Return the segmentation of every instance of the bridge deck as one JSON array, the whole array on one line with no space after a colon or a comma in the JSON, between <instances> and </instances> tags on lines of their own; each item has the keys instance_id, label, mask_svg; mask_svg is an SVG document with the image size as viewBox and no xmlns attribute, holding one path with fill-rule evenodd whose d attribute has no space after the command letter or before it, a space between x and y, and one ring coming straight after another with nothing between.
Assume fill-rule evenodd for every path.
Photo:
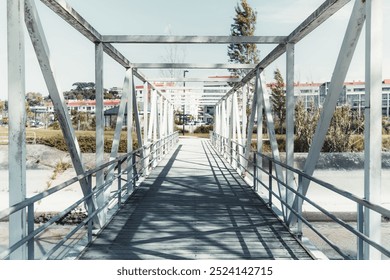
<instances>
[{"instance_id":1,"label":"bridge deck","mask_svg":"<svg viewBox=\"0 0 390 280\"><path fill-rule=\"evenodd\" d=\"M183 138L175 151L164 160L138 188L122 209L88 248L84 252L80 259L311 259L310 255L257 196L227 163L217 155L206 139Z\"/></svg>"}]
</instances>

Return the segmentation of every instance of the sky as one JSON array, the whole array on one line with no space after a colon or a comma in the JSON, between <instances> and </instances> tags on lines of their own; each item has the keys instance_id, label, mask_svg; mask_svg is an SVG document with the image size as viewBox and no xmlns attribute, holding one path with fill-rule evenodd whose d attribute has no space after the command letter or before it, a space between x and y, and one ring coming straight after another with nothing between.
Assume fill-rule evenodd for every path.
<instances>
[{"instance_id":1,"label":"sky","mask_svg":"<svg viewBox=\"0 0 390 280\"><path fill-rule=\"evenodd\" d=\"M231 23L235 14L234 10L238 0L200 0L194 1L172 0L82 0L66 0L77 11L102 35L229 35ZM58 85L61 91L71 90L73 82L94 81L94 45L38 0L36 2L38 10L50 50ZM354 1L352 1L301 41L295 47L295 81L306 82L326 82L331 78ZM255 35L266 35L285 36L289 34L308 16L326 0L248 0L249 4L257 11L257 22ZM227 45L181 45L177 47L179 61L190 63L228 63ZM167 62L167 56L173 45L141 45L113 44L133 63L152 62ZM41 92L45 97L48 93L26 29L26 92ZM6 1L0 1L0 99L7 99L7 66ZM104 59L104 88L123 87L124 69L105 54ZM347 76L347 81L364 80L364 30ZM384 15L383 69L383 79L390 78L390 17ZM265 69L267 82L273 79L273 71L277 68L285 74L285 54ZM217 70L191 70L186 75L186 77L204 77L212 75L226 75L227 71ZM259 45L260 58L266 56L276 45ZM156 77L162 74L160 70L140 70L147 77ZM385 15L390 15L390 1L383 1Z\"/></svg>"}]
</instances>

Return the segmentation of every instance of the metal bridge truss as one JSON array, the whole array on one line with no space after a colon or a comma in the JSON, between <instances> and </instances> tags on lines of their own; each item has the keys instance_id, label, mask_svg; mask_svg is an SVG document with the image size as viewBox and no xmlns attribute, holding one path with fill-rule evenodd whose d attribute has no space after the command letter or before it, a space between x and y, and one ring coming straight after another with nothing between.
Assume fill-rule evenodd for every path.
<instances>
[{"instance_id":1,"label":"metal bridge truss","mask_svg":"<svg viewBox=\"0 0 390 280\"><path fill-rule=\"evenodd\" d=\"M95 45L96 109L96 168L88 171L84 167L82 156L63 97L56 81L45 34L42 28L34 0L8 0L8 20L7 24L8 44L9 158L10 208L0 212L0 218L9 217L10 243L9 249L1 255L2 258L19 259L34 258L34 237L40 234L49 224L37 229L33 225L33 206L35 202L78 181L85 197L72 206L86 203L89 215L82 226L88 223L88 237L90 241L93 221L95 225L103 227L109 219L108 205L113 198L120 204L124 192L130 195L139 176L147 176L149 171L177 140L177 135L174 131L174 106L161 91L154 86L154 82L162 79L148 79L138 69L192 68L197 69L251 69L243 79L233 78L223 79L182 78L169 80L174 82L225 81L235 84L215 105L214 130L212 137L213 145L230 160L245 176L249 177L247 170L252 155L251 148L253 129L256 121L260 132L264 113L272 149L272 159L262 155L262 133L257 134L257 150L254 154L254 185L262 185L270 190L269 204L274 196L280 200L282 216L287 225L300 231L302 222L307 223L300 214L301 206L307 192L321 149L361 32L365 22L366 36L365 179L365 199L357 198L323 182L318 183L348 197L358 204L359 221L357 230L351 229L359 239L358 259L380 259L382 253L388 256L389 251L380 246L381 215L389 215L389 211L380 207L381 169L381 75L383 18L380 0L356 0L336 63L327 95L303 172L293 169L294 155L294 50L296 44L339 10L351 0L327 0L294 30L287 36L264 36L242 37L220 36L126 36L101 35L86 20L64 1L56 0L40 0ZM35 197L26 199L26 183L25 98L24 25L26 25L63 133L74 167L78 176ZM246 64L132 63L110 43L143 44L218 44L241 43L276 44L275 48L256 65ZM109 162L104 163L103 82L103 53L107 54L125 68L123 91ZM281 163L275 134L270 98L263 71L271 63L286 53L287 77L286 163ZM151 106L150 115L145 114L141 123L135 92L135 78L144 84L143 96L151 96L150 100L144 98L144 113ZM118 157L118 146L127 105L127 155ZM249 82L256 82L248 125L246 113L246 93ZM269 171L263 168L259 157L263 157L270 162ZM133 150L132 131L136 132L138 149ZM261 171L269 175L269 186L260 177ZM112 194L110 186L116 179L119 189ZM96 174L96 187L92 187L92 174ZM205 98L201 104L209 104L213 100ZM277 182L277 192L272 187L272 180ZM121 185L125 173L127 180L125 186ZM297 186L294 181L295 176L299 178ZM47 222L53 224L58 217ZM63 214L71 210L65 209ZM51 258L49 254L43 258Z\"/></svg>"}]
</instances>

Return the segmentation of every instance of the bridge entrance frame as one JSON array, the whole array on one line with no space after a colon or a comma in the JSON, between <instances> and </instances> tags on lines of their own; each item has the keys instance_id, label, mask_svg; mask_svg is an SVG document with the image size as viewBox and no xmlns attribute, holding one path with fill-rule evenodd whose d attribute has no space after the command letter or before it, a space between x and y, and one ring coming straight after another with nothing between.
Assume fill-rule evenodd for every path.
<instances>
[{"instance_id":1,"label":"bridge entrance frame","mask_svg":"<svg viewBox=\"0 0 390 280\"><path fill-rule=\"evenodd\" d=\"M280 160L271 111L271 104L263 70L279 57L286 53L286 96L287 100L286 147L286 164L292 167L294 160L294 101L293 97L295 52L296 44L351 0L327 0L293 31L287 36L264 36L242 37L218 36L103 36L99 33L71 7L64 1L40 0L95 45L96 113L96 166L104 165L103 80L103 53L107 54L125 68L124 91L120 104L114 140L111 150L110 159L116 158L118 154L118 144L123 123L125 109L127 105L127 133L128 143L127 152L133 152L132 133L134 125L139 148L143 147L142 152L157 155L144 147L156 147L152 143L171 134L174 129L174 106L154 84L154 80L146 77L138 70L144 68L178 68L182 69L195 68L209 69L234 68L247 68L251 69L243 79L232 78L224 80L236 83L224 97L215 104L215 131L228 139L228 149L232 149L235 140L239 147L237 154L231 156L232 165L238 158L244 168L249 157L255 120L261 125L264 112L274 160ZM48 89L60 122L61 128L77 174L81 176L86 173L80 150L62 94L59 89L51 62L49 49L40 21L34 0L7 0L8 18L7 30L8 38L8 72L10 120L9 127L9 163L10 206L26 200L26 174L25 157L26 153L25 126L26 113L24 106L25 83L24 62L24 24L26 25ZM331 81L329 93L326 98L310 151L303 172L309 176L313 174L339 95L364 23L366 24L366 81L367 89L365 117L365 198L369 203L380 204L381 172L381 104L380 91L382 78L381 73L382 48L383 34L381 0L356 0ZM276 44L275 48L256 65L206 64L165 64L161 63L133 64L118 51L111 43L174 44L218 44L241 43ZM26 236L26 209L10 215L10 246ZM380 215L366 208L364 212L365 234L376 241L380 241ZM240 106L237 95L254 79L256 85L248 129L244 125L240 126L240 114L244 123L246 119L246 102L244 98ZM145 97L150 96L150 100L145 99L144 108L150 103L150 114L145 114L141 124L135 92L135 78L144 84ZM286 204L294 209L298 207L298 198L292 191L284 191L279 182L279 194ZM280 166L275 169L277 178L291 186L295 186L293 172ZM380 259L380 252L367 245L361 257L365 259ZM285 222L292 226L298 221L288 208L282 205L282 211ZM108 193L102 193L93 198L92 210L106 203ZM79 181L85 197L91 194L90 185L87 176ZM17 259L27 258L26 246L22 246L10 256ZM106 219L106 211L102 211L94 222L102 227ZM257 151L261 153L263 140L260 132L257 136ZM179 78L174 81L188 82L202 81L202 79ZM104 183L103 171L98 171L97 176L98 185ZM305 195L309 186L308 181L302 180L302 191ZM149 166L148 160L157 162L146 154L145 166ZM130 167L127 173L130 179L133 171ZM113 176L110 170L108 177Z\"/></svg>"}]
</instances>

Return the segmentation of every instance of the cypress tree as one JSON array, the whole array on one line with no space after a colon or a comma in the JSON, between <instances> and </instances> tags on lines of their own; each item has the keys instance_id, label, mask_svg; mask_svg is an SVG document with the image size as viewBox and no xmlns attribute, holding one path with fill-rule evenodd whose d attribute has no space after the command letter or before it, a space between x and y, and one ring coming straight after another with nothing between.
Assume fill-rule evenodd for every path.
<instances>
[{"instance_id":1,"label":"cypress tree","mask_svg":"<svg viewBox=\"0 0 390 280\"><path fill-rule=\"evenodd\" d=\"M231 25L231 36L253 36L256 28L257 12L253 10L247 2L247 0L242 0L235 8L235 14L234 21ZM228 47L229 62L234 63L258 63L259 59L258 52L256 44L230 44ZM245 76L248 70L240 69L230 69L229 71L234 75L242 77Z\"/></svg>"}]
</instances>

